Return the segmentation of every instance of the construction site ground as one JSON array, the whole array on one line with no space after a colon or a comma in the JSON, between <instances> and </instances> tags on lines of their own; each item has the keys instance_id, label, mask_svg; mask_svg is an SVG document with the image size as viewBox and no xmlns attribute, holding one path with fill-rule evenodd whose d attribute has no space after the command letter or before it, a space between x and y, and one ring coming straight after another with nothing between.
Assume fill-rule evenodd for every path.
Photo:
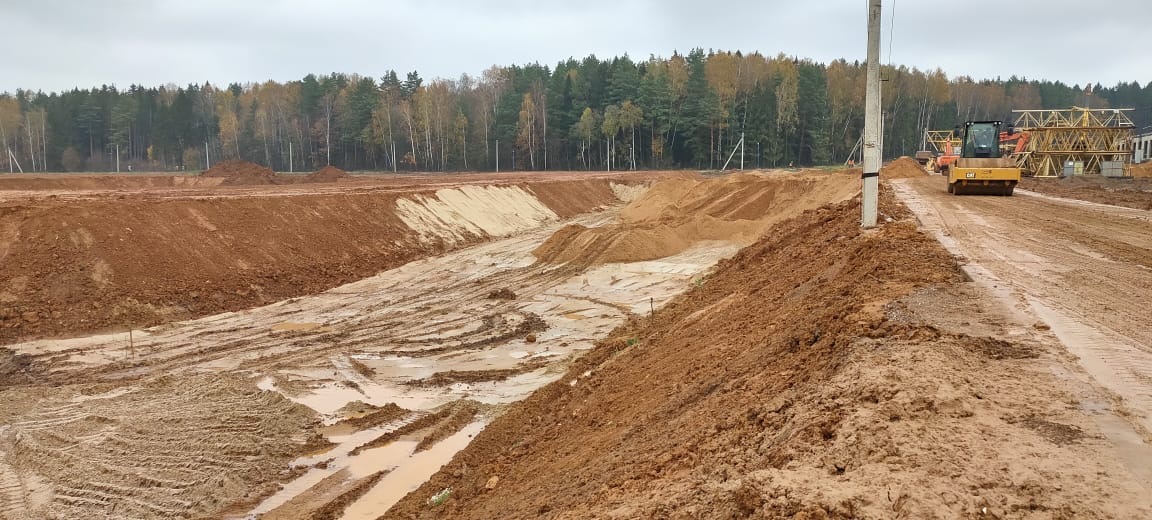
<instances>
[{"instance_id":1,"label":"construction site ground","mask_svg":"<svg viewBox=\"0 0 1152 520\"><path fill-rule=\"evenodd\" d=\"M1057 197L1074 199L1145 210L1152 210L1152 178L1145 177L1109 178L1094 174L1062 178L1024 178L1018 187L1037 193Z\"/></svg>"},{"instance_id":2,"label":"construction site ground","mask_svg":"<svg viewBox=\"0 0 1152 520\"><path fill-rule=\"evenodd\" d=\"M100 517L117 518L743 518L1112 518L1152 516L1152 315L1152 228L1147 211L1017 192L1012 198L948 196L943 181L901 161L882 171L881 226L859 230L859 172L776 171L705 178L676 172L422 176L325 176L322 183L217 184L212 176L138 181L149 176L0 179L0 354L0 518Z\"/></svg>"}]
</instances>

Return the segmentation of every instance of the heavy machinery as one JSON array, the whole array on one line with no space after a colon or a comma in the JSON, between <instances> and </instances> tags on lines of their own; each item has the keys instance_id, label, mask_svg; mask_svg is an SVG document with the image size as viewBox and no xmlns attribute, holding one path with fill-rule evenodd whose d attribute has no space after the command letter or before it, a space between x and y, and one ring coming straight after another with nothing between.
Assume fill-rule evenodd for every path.
<instances>
[{"instance_id":1,"label":"heavy machinery","mask_svg":"<svg viewBox=\"0 0 1152 520\"><path fill-rule=\"evenodd\" d=\"M1010 196L1021 178L1021 170L1013 159L1003 156L1000 147L1002 121L969 121L964 123L961 133L961 149L959 157L945 169L948 192L958 195L981 194Z\"/></svg>"},{"instance_id":2,"label":"heavy machinery","mask_svg":"<svg viewBox=\"0 0 1152 520\"><path fill-rule=\"evenodd\" d=\"M929 130L925 132L925 143L931 146L934 150L934 158L928 162L928 166L935 172L939 173L952 164L959 155L960 147L960 141L955 135L954 130Z\"/></svg>"}]
</instances>

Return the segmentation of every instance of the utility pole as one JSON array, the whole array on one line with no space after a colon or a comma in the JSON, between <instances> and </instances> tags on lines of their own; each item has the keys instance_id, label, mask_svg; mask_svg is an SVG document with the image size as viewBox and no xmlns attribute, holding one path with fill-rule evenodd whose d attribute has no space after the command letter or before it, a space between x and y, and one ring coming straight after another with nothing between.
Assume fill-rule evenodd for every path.
<instances>
[{"instance_id":1,"label":"utility pole","mask_svg":"<svg viewBox=\"0 0 1152 520\"><path fill-rule=\"evenodd\" d=\"M494 142L496 142L495 150L496 168L496 172L499 173L499 141L498 139Z\"/></svg>"},{"instance_id":2,"label":"utility pole","mask_svg":"<svg viewBox=\"0 0 1152 520\"><path fill-rule=\"evenodd\" d=\"M289 159L290 173L294 173L293 156L293 148L292 143L289 139Z\"/></svg>"},{"instance_id":3,"label":"utility pole","mask_svg":"<svg viewBox=\"0 0 1152 520\"><path fill-rule=\"evenodd\" d=\"M118 142L116 145L116 158L115 162L116 166L116 173L120 173L120 146Z\"/></svg>"},{"instance_id":4,"label":"utility pole","mask_svg":"<svg viewBox=\"0 0 1152 520\"><path fill-rule=\"evenodd\" d=\"M879 65L881 25L881 0L868 0L867 39L866 111L863 144L862 193L863 204L861 224L863 228L871 228L876 226L877 220L878 190L878 181L881 159L880 139L878 135L880 128L881 107L880 90Z\"/></svg>"},{"instance_id":5,"label":"utility pole","mask_svg":"<svg viewBox=\"0 0 1152 520\"><path fill-rule=\"evenodd\" d=\"M740 170L744 170L745 148L744 136L744 132L741 132L740 143L741 160L740 161Z\"/></svg>"},{"instance_id":6,"label":"utility pole","mask_svg":"<svg viewBox=\"0 0 1152 520\"><path fill-rule=\"evenodd\" d=\"M211 165L210 166L210 161L208 143L209 142L205 141L205 151L206 163L205 170L210 169Z\"/></svg>"}]
</instances>

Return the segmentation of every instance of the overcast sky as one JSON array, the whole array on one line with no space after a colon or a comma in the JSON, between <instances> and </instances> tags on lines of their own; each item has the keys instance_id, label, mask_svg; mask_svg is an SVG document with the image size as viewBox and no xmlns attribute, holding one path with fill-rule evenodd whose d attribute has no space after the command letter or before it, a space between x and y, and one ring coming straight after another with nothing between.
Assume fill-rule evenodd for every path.
<instances>
[{"instance_id":1,"label":"overcast sky","mask_svg":"<svg viewBox=\"0 0 1152 520\"><path fill-rule=\"evenodd\" d=\"M385 70L418 71L426 79L478 73L494 64L539 62L550 66L570 56L580 58L592 53L602 58L627 53L636 60L697 47L792 55L824 62L838 58L864 60L867 0L590 0L561 2L541 0L0 0L0 33L5 43L0 59L0 92L21 88L49 91L113 84L118 86L232 82L287 81L312 73L343 72L380 77ZM1152 81L1152 36L1152 0L967 0L961 1L885 0L883 60L925 69L942 68L951 76L1051 79L1073 84Z\"/></svg>"}]
</instances>

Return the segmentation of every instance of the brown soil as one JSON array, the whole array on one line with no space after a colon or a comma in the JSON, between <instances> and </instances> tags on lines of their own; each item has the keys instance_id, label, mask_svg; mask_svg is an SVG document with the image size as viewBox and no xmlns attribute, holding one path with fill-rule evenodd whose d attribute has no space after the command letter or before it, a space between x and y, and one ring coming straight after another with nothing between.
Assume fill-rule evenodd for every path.
<instances>
[{"instance_id":1,"label":"brown soil","mask_svg":"<svg viewBox=\"0 0 1152 520\"><path fill-rule=\"evenodd\" d=\"M463 428L475 420L481 410L478 403L470 402L464 402L454 408L451 415L435 428L421 439L416 446L414 451L418 452L428 449L438 442L458 432Z\"/></svg>"},{"instance_id":2,"label":"brown soil","mask_svg":"<svg viewBox=\"0 0 1152 520\"><path fill-rule=\"evenodd\" d=\"M398 420L412 413L412 412L398 406L394 403L389 403L377 409L363 410L346 410L342 407L342 411L346 418L338 423L362 429L370 428Z\"/></svg>"},{"instance_id":3,"label":"brown soil","mask_svg":"<svg viewBox=\"0 0 1152 520\"><path fill-rule=\"evenodd\" d=\"M1109 178L1097 175L1061 178L1024 178L1019 185L1020 188L1048 195L1146 210L1152 209L1152 178Z\"/></svg>"},{"instance_id":4,"label":"brown soil","mask_svg":"<svg viewBox=\"0 0 1152 520\"><path fill-rule=\"evenodd\" d=\"M547 363L541 360L536 360L524 363L515 368L467 371L458 371L454 370L438 372L426 378L411 381L407 384L415 386L448 386L454 383L471 383L497 381L502 381L514 376L542 368Z\"/></svg>"},{"instance_id":5,"label":"brown soil","mask_svg":"<svg viewBox=\"0 0 1152 520\"><path fill-rule=\"evenodd\" d=\"M772 229L765 237L722 264L712 276L648 318L620 329L573 365L565 376L509 409L431 479L388 512L384 518L650 518L654 517L739 518L1139 517L1152 513L1144 493L1116 476L1117 459L1100 460L1108 448L1077 433L1089 424L1083 414L1072 413L1049 366L1029 355L998 355L1004 344L967 334L969 322L949 333L924 320L941 314L937 303L919 315L897 310L904 299L961 285L963 278L949 254L919 231L907 211L885 189L880 211L897 219L872 232L858 229L859 199L807 212ZM454 491L442 505L429 506L427 499L446 487Z\"/></svg>"},{"instance_id":6,"label":"brown soil","mask_svg":"<svg viewBox=\"0 0 1152 520\"><path fill-rule=\"evenodd\" d=\"M227 186L241 186L275 184L277 180L277 175L273 170L255 163L236 160L230 160L215 164L200 174L205 177L220 177L225 179L220 185Z\"/></svg>"},{"instance_id":7,"label":"brown soil","mask_svg":"<svg viewBox=\"0 0 1152 520\"><path fill-rule=\"evenodd\" d=\"M365 450L384 446L399 439L424 431L433 432L432 428L439 428L446 424L454 423L453 418L461 414L468 415L470 419L479 409L480 405L474 401L460 400L444 406L433 412L425 414L413 421L397 429L388 432L362 445L355 447L349 454L355 455Z\"/></svg>"},{"instance_id":8,"label":"brown soil","mask_svg":"<svg viewBox=\"0 0 1152 520\"><path fill-rule=\"evenodd\" d=\"M303 177L300 182L307 183L327 183L336 182L351 177L347 172L339 168L335 167L329 165Z\"/></svg>"},{"instance_id":9,"label":"brown soil","mask_svg":"<svg viewBox=\"0 0 1152 520\"><path fill-rule=\"evenodd\" d=\"M515 292L507 288L500 288L496 290L489 293L487 297L488 299L507 300L515 300L516 296Z\"/></svg>"},{"instance_id":10,"label":"brown soil","mask_svg":"<svg viewBox=\"0 0 1152 520\"><path fill-rule=\"evenodd\" d=\"M915 159L905 156L903 156L883 166L880 171L881 178L886 179L896 179L911 178L927 176L927 172Z\"/></svg>"},{"instance_id":11,"label":"brown soil","mask_svg":"<svg viewBox=\"0 0 1152 520\"><path fill-rule=\"evenodd\" d=\"M261 520L293 520L304 518L311 520L334 520L342 517L344 509L369 490L382 478L388 474L387 470L377 472L367 477L357 479L351 476L346 469L333 474L281 506L261 516Z\"/></svg>"},{"instance_id":12,"label":"brown soil","mask_svg":"<svg viewBox=\"0 0 1152 520\"><path fill-rule=\"evenodd\" d=\"M473 232L462 241L444 242L423 236L396 216L396 202L399 197L435 196L421 189L362 191L353 185L344 192L287 196L183 197L166 198L103 196L74 200L43 198L0 202L0 328L0 343L67 334L144 326L255 306L295 296L319 292L430 255L486 238ZM617 201L606 179L576 179L522 184L562 219ZM221 175L235 171L233 163L220 163Z\"/></svg>"},{"instance_id":13,"label":"brown soil","mask_svg":"<svg viewBox=\"0 0 1152 520\"><path fill-rule=\"evenodd\" d=\"M1130 166L1128 174L1132 177L1137 178L1152 178L1152 161L1147 161L1142 163Z\"/></svg>"},{"instance_id":14,"label":"brown soil","mask_svg":"<svg viewBox=\"0 0 1152 520\"><path fill-rule=\"evenodd\" d=\"M736 174L707 180L673 179L658 183L620 212L621 224L592 228L572 224L562 228L533 252L541 262L582 266L649 260L671 256L702 240L724 240L747 244L756 239L773 224L798 212L817 207L829 201L846 199L857 189L855 185L845 182L842 174L815 174L768 177L756 174Z\"/></svg>"}]
</instances>

